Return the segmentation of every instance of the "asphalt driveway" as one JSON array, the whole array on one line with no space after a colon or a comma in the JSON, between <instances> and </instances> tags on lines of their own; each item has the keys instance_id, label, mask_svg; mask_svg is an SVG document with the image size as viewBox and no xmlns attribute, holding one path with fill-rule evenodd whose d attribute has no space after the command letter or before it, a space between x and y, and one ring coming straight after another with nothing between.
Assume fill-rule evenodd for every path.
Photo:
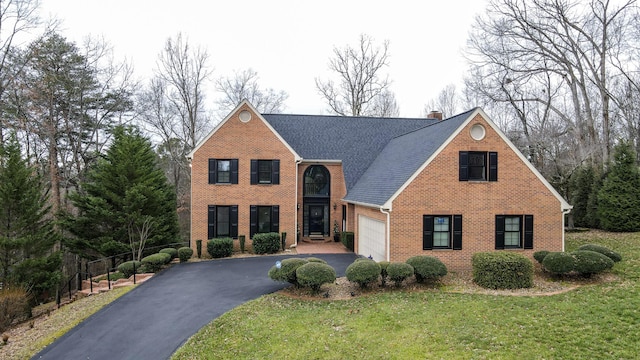
<instances>
[{"instance_id":1,"label":"asphalt driveway","mask_svg":"<svg viewBox=\"0 0 640 360\"><path fill-rule=\"evenodd\" d=\"M137 360L152 359L167 359L192 335L202 327L229 310L245 302L286 287L288 284L275 282L267 277L267 272L276 261L292 256L260 256L178 264L156 275L90 317L31 359L73 359L94 360L133 359ZM336 269L338 276L344 276L345 269L358 256L351 254L325 254L313 255L325 260Z\"/></svg>"}]
</instances>

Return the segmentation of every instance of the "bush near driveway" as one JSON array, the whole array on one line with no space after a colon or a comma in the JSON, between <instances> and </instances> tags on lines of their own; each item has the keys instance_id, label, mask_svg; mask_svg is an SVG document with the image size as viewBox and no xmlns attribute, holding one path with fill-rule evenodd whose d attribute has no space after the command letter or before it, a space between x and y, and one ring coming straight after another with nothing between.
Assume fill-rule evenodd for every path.
<instances>
[{"instance_id":1,"label":"bush near driveway","mask_svg":"<svg viewBox=\"0 0 640 360\"><path fill-rule=\"evenodd\" d=\"M296 277L298 282L301 286L310 287L313 291L317 293L322 285L326 283L333 283L336 279L336 273L334 268L326 264L318 262L309 262L296 269Z\"/></svg>"},{"instance_id":2,"label":"bush near driveway","mask_svg":"<svg viewBox=\"0 0 640 360\"><path fill-rule=\"evenodd\" d=\"M233 252L233 239L229 238L215 238L207 241L207 251L212 258L219 258L228 257L232 256Z\"/></svg>"},{"instance_id":3,"label":"bush near driveway","mask_svg":"<svg viewBox=\"0 0 640 360\"><path fill-rule=\"evenodd\" d=\"M406 263L390 263L387 267L386 271L389 279L394 282L397 287L401 286L403 281L408 278L414 275L414 268L410 265Z\"/></svg>"},{"instance_id":4,"label":"bush near driveway","mask_svg":"<svg viewBox=\"0 0 640 360\"><path fill-rule=\"evenodd\" d=\"M172 260L178 257L178 250L177 250L174 248L164 248L159 251L159 253L166 253L170 255Z\"/></svg>"},{"instance_id":5,"label":"bush near driveway","mask_svg":"<svg viewBox=\"0 0 640 360\"><path fill-rule=\"evenodd\" d=\"M125 278L127 278L134 274L134 265L135 267L136 272L140 272L140 269L142 265L142 262L133 260L135 261L128 261L121 264L117 267L117 270L124 275Z\"/></svg>"},{"instance_id":6,"label":"bush near driveway","mask_svg":"<svg viewBox=\"0 0 640 360\"><path fill-rule=\"evenodd\" d=\"M277 233L262 233L253 235L252 241L253 251L257 254L270 254L279 252L281 244L280 239L280 235Z\"/></svg>"},{"instance_id":7,"label":"bush near driveway","mask_svg":"<svg viewBox=\"0 0 640 360\"><path fill-rule=\"evenodd\" d=\"M288 282L294 285L298 285L296 273L297 268L309 262L307 259L295 258L288 258L279 262L279 264L272 266L268 273L269 278L276 281Z\"/></svg>"},{"instance_id":8,"label":"bush near driveway","mask_svg":"<svg viewBox=\"0 0 640 360\"><path fill-rule=\"evenodd\" d=\"M178 249L178 256L179 258L181 263L183 262L187 262L192 256L193 254L193 249L192 249L188 247L182 247Z\"/></svg>"},{"instance_id":9,"label":"bush near driveway","mask_svg":"<svg viewBox=\"0 0 640 360\"><path fill-rule=\"evenodd\" d=\"M170 255L166 253L157 253L148 256L142 259L141 261L144 266L144 269L151 272L158 272L162 267L164 265L169 263L171 259Z\"/></svg>"},{"instance_id":10,"label":"bush near driveway","mask_svg":"<svg viewBox=\"0 0 640 360\"><path fill-rule=\"evenodd\" d=\"M361 288L366 288L370 284L376 282L380 276L381 272L381 268L379 264L373 260L369 259L361 258L363 259L358 259L348 266L346 270L346 276L349 281L357 283Z\"/></svg>"}]
</instances>

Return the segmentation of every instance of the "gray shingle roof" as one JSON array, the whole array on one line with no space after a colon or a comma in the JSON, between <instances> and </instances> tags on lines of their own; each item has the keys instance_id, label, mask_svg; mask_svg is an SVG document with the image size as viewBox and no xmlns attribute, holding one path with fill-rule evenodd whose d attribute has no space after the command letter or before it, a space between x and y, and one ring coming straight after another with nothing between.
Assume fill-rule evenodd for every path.
<instances>
[{"instance_id":1,"label":"gray shingle roof","mask_svg":"<svg viewBox=\"0 0 640 360\"><path fill-rule=\"evenodd\" d=\"M383 205L395 192L462 123L475 109L445 120L425 119L357 117L274 114L262 114L264 118L304 160L342 160L347 192L346 200L378 205Z\"/></svg>"},{"instance_id":2,"label":"gray shingle roof","mask_svg":"<svg viewBox=\"0 0 640 360\"><path fill-rule=\"evenodd\" d=\"M368 117L355 117L277 114L262 114L264 118L303 159L310 160L342 160L345 181L347 190L351 188L368 168L380 152L392 138L423 127L438 121L434 119L408 119L404 118L396 119Z\"/></svg>"},{"instance_id":3,"label":"gray shingle roof","mask_svg":"<svg viewBox=\"0 0 640 360\"><path fill-rule=\"evenodd\" d=\"M347 193L344 200L383 206L391 197L462 124L466 120L473 110L461 114L394 138L383 149L354 186Z\"/></svg>"}]
</instances>

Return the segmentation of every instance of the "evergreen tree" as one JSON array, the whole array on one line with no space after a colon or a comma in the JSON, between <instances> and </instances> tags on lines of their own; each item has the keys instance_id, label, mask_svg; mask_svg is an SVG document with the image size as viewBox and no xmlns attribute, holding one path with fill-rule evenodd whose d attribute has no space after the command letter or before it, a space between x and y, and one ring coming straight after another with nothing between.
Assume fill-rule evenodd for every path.
<instances>
[{"instance_id":1,"label":"evergreen tree","mask_svg":"<svg viewBox=\"0 0 640 360\"><path fill-rule=\"evenodd\" d=\"M89 172L88 181L82 184L82 192L69 195L80 213L67 223L68 229L80 239L75 244L89 247L104 256L110 256L125 249L130 249L134 257L139 259L145 246L161 245L179 241L179 229L177 219L175 190L170 186L164 173L157 163L157 158L148 139L142 136L136 128L116 127L114 131L114 141L104 157L98 161ZM82 250L82 246L75 248L76 253Z\"/></svg>"},{"instance_id":2,"label":"evergreen tree","mask_svg":"<svg viewBox=\"0 0 640 360\"><path fill-rule=\"evenodd\" d=\"M22 286L31 291L36 297L56 287L61 277L60 269L61 265L61 258L59 252L52 253L53 246L57 239L53 227L46 196L41 176L22 157L19 144L13 134L6 143L0 145L0 280L4 285L9 283Z\"/></svg>"},{"instance_id":3,"label":"evergreen tree","mask_svg":"<svg viewBox=\"0 0 640 360\"><path fill-rule=\"evenodd\" d=\"M636 159L634 151L629 143L624 142L615 147L614 152L614 160L604 181L597 197L598 203L598 212L601 228L610 231L617 231L628 232L640 230L640 172L636 164Z\"/></svg>"},{"instance_id":4,"label":"evergreen tree","mask_svg":"<svg viewBox=\"0 0 640 360\"><path fill-rule=\"evenodd\" d=\"M573 206L573 210L572 210L575 226L582 227L588 227L587 223L588 211L589 210L588 205L589 197L595 182L595 173L593 167L589 166L582 167L576 172L574 180L574 190L572 193L572 197L571 202Z\"/></svg>"}]
</instances>

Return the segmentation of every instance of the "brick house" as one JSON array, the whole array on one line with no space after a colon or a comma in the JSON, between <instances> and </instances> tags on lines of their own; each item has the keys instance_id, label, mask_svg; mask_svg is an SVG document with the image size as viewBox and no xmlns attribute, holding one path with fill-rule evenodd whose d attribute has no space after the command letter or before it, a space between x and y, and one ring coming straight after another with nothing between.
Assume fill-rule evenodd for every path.
<instances>
[{"instance_id":1,"label":"brick house","mask_svg":"<svg viewBox=\"0 0 640 360\"><path fill-rule=\"evenodd\" d=\"M355 252L378 260L403 261L414 255L438 256L450 269L467 269L471 267L471 257L474 252L500 250L518 251L528 256L539 250L564 251L564 215L572 208L505 136L480 108L476 108L450 118L408 119L301 115L259 114L249 102L244 101L207 135L190 154L192 173L191 243L194 248L196 239L245 235L247 239L260 232L286 232L289 244L299 241L331 241L334 231L353 231L355 235Z\"/></svg>"}]
</instances>

